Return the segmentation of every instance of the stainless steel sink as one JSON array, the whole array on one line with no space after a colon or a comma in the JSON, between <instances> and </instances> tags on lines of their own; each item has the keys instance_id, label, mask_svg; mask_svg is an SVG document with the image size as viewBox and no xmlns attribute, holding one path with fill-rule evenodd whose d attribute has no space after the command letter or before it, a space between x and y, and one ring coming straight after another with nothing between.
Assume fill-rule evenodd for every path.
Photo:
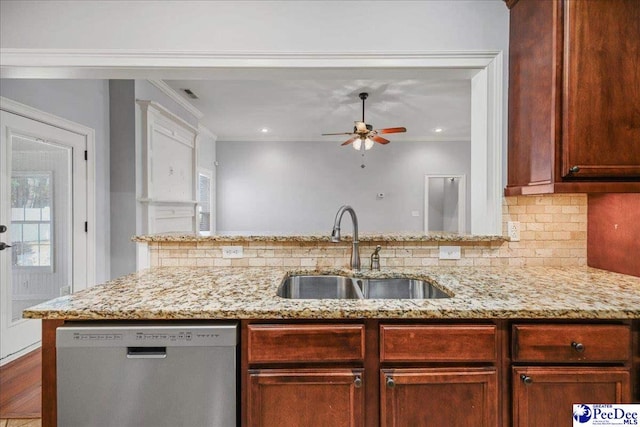
<instances>
[{"instance_id":1,"label":"stainless steel sink","mask_svg":"<svg viewBox=\"0 0 640 427\"><path fill-rule=\"evenodd\" d=\"M450 298L450 296L427 281L408 278L386 278L382 279L355 279L363 294L365 299L429 299Z\"/></svg>"},{"instance_id":2,"label":"stainless steel sink","mask_svg":"<svg viewBox=\"0 0 640 427\"><path fill-rule=\"evenodd\" d=\"M360 290L350 278L336 275L292 275L285 278L278 288L277 295L285 298L298 299L362 299L363 296Z\"/></svg>"},{"instance_id":3,"label":"stainless steel sink","mask_svg":"<svg viewBox=\"0 0 640 427\"><path fill-rule=\"evenodd\" d=\"M278 296L291 299L428 299L451 298L448 294L427 281L408 278L384 278L376 279L352 278L336 275L289 275L284 278L277 291Z\"/></svg>"}]
</instances>

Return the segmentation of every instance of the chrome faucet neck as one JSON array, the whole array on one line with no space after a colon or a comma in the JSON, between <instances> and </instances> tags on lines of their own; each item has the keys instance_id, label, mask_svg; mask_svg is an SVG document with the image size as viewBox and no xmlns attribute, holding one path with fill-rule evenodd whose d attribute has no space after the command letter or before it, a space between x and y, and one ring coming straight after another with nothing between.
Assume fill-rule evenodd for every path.
<instances>
[{"instance_id":1,"label":"chrome faucet neck","mask_svg":"<svg viewBox=\"0 0 640 427\"><path fill-rule=\"evenodd\" d=\"M360 270L361 265L360 260L359 252L358 229L358 223L357 216L354 209L348 205L342 205L339 209L336 215L332 232L331 239L332 242L340 242L340 225L342 217L346 211L349 213L351 217L353 226L353 237L350 267L355 270Z\"/></svg>"}]
</instances>

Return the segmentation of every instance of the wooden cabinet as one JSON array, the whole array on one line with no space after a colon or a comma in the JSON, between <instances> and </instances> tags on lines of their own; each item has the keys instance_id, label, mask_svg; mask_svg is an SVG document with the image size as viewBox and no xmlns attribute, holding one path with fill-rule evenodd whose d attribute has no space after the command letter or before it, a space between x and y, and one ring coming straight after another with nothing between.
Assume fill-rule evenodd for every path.
<instances>
[{"instance_id":1,"label":"wooden cabinet","mask_svg":"<svg viewBox=\"0 0 640 427\"><path fill-rule=\"evenodd\" d=\"M512 329L512 355L513 425L517 427L550 425L565 425L570 419L573 403L630 403L632 399L631 386L632 338L630 325L621 324L513 324Z\"/></svg>"},{"instance_id":2,"label":"wooden cabinet","mask_svg":"<svg viewBox=\"0 0 640 427\"><path fill-rule=\"evenodd\" d=\"M401 426L465 427L469 426L486 427L495 427L498 422L498 376L495 368L419 368L415 369L382 369L380 378L381 420L380 425L384 427Z\"/></svg>"},{"instance_id":3,"label":"wooden cabinet","mask_svg":"<svg viewBox=\"0 0 640 427\"><path fill-rule=\"evenodd\" d=\"M510 12L508 175L507 195L565 192L640 192L640 48L640 3L636 0L605 0L597 1L563 0L542 1L534 0L509 0Z\"/></svg>"},{"instance_id":4,"label":"wooden cabinet","mask_svg":"<svg viewBox=\"0 0 640 427\"><path fill-rule=\"evenodd\" d=\"M513 427L530 427L571 425L572 405L578 403L629 403L631 398L630 393L630 374L628 369L615 367L515 367L512 374L513 388Z\"/></svg>"},{"instance_id":5,"label":"wooden cabinet","mask_svg":"<svg viewBox=\"0 0 640 427\"><path fill-rule=\"evenodd\" d=\"M247 421L243 425L259 427L339 426L352 427L364 427L365 393L364 362L365 354L365 327L361 324L271 324L251 324L246 327L246 352L247 366L245 386L246 406L243 410Z\"/></svg>"},{"instance_id":6,"label":"wooden cabinet","mask_svg":"<svg viewBox=\"0 0 640 427\"><path fill-rule=\"evenodd\" d=\"M355 427L364 425L364 396L362 384L362 369L335 369L266 369L249 371L248 404L248 425L254 427L285 427L318 426Z\"/></svg>"},{"instance_id":7,"label":"wooden cabinet","mask_svg":"<svg viewBox=\"0 0 640 427\"><path fill-rule=\"evenodd\" d=\"M497 425L499 412L497 360L498 349L497 344L496 326L491 324L422 324L413 325L380 324L380 426L471 426L488 427Z\"/></svg>"},{"instance_id":8,"label":"wooden cabinet","mask_svg":"<svg viewBox=\"0 0 640 427\"><path fill-rule=\"evenodd\" d=\"M496 324L457 324L397 323L368 320L363 323L245 323L243 345L244 383L243 426L381 426L497 426L499 417L499 375L497 366L498 348Z\"/></svg>"}]
</instances>

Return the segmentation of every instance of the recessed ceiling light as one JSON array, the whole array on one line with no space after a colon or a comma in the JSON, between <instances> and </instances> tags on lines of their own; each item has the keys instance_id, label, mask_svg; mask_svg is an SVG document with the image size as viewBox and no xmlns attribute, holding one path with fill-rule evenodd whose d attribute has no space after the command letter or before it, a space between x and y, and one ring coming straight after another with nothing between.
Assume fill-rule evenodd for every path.
<instances>
[{"instance_id":1,"label":"recessed ceiling light","mask_svg":"<svg viewBox=\"0 0 640 427\"><path fill-rule=\"evenodd\" d=\"M262 128L259 130L263 133L268 133L269 131L269 129L265 127L266 128Z\"/></svg>"},{"instance_id":2,"label":"recessed ceiling light","mask_svg":"<svg viewBox=\"0 0 640 427\"><path fill-rule=\"evenodd\" d=\"M443 132L444 129L439 127L437 127L432 130L436 133L440 133Z\"/></svg>"}]
</instances>

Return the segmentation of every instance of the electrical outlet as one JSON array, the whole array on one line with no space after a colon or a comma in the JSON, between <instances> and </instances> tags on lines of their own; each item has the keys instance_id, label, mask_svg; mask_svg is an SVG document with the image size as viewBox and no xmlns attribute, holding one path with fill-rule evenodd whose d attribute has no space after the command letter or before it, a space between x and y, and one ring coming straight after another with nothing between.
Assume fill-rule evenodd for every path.
<instances>
[{"instance_id":1,"label":"electrical outlet","mask_svg":"<svg viewBox=\"0 0 640 427\"><path fill-rule=\"evenodd\" d=\"M243 258L243 247L241 246L222 246L222 257L225 258Z\"/></svg>"},{"instance_id":2,"label":"electrical outlet","mask_svg":"<svg viewBox=\"0 0 640 427\"><path fill-rule=\"evenodd\" d=\"M457 260L461 258L461 250L460 246L440 246L439 248L440 252L439 255L439 259Z\"/></svg>"},{"instance_id":3,"label":"electrical outlet","mask_svg":"<svg viewBox=\"0 0 640 427\"><path fill-rule=\"evenodd\" d=\"M520 241L520 222L518 221L508 221L507 226L507 234L508 236L511 241Z\"/></svg>"},{"instance_id":4,"label":"electrical outlet","mask_svg":"<svg viewBox=\"0 0 640 427\"><path fill-rule=\"evenodd\" d=\"M418 210L413 210L415 211L411 211L412 218L413 217L419 217L420 215Z\"/></svg>"}]
</instances>

